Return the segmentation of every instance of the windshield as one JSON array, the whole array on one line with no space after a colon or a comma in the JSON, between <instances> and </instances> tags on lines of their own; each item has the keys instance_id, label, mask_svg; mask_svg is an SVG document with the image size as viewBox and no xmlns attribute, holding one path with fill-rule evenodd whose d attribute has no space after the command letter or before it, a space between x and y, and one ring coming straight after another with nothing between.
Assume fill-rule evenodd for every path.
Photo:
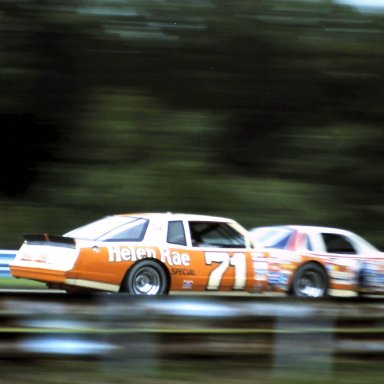
<instances>
[{"instance_id":1,"label":"windshield","mask_svg":"<svg viewBox=\"0 0 384 384\"><path fill-rule=\"evenodd\" d=\"M141 241L144 237L146 229L148 225L148 220L143 218L122 216L109 216L91 223L73 230L63 235L63 236L88 240L113 241Z\"/></svg>"}]
</instances>

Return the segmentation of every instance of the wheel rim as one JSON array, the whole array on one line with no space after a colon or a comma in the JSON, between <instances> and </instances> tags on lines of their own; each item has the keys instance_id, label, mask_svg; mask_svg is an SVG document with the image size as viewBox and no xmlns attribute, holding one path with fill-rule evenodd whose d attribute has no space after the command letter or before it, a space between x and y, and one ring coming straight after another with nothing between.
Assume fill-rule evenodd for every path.
<instances>
[{"instance_id":1,"label":"wheel rim","mask_svg":"<svg viewBox=\"0 0 384 384\"><path fill-rule=\"evenodd\" d=\"M155 295L160 291L161 285L161 280L158 272L154 269L150 267L144 267L137 271L134 276L132 283L133 292L136 294Z\"/></svg>"},{"instance_id":2,"label":"wheel rim","mask_svg":"<svg viewBox=\"0 0 384 384\"><path fill-rule=\"evenodd\" d=\"M313 297L320 297L324 295L325 291L325 285L324 278L318 273L309 269L308 271L305 271L298 281L297 286L297 290L300 296Z\"/></svg>"}]
</instances>

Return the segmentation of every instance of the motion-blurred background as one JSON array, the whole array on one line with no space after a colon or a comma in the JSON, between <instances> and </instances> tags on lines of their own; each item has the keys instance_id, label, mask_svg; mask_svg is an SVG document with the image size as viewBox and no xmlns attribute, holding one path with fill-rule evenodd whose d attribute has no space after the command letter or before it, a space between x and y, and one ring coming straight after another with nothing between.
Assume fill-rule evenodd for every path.
<instances>
[{"instance_id":1,"label":"motion-blurred background","mask_svg":"<svg viewBox=\"0 0 384 384\"><path fill-rule=\"evenodd\" d=\"M247 227L270 224L293 223L338 226L356 231L382 249L383 188L384 16L383 8L356 8L346 1L314 0L245 0L241 1L211 0L184 1L180 0L2 0L0 6L0 121L1 127L0 248L17 248L22 241L21 233L47 231L59 234L110 213L146 211L177 211L220 215L234 218Z\"/></svg>"}]
</instances>

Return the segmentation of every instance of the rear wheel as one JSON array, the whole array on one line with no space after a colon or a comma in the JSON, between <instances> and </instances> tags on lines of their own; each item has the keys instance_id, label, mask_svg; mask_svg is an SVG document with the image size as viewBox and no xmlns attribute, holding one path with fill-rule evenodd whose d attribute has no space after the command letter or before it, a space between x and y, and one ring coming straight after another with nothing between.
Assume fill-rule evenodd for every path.
<instances>
[{"instance_id":1,"label":"rear wheel","mask_svg":"<svg viewBox=\"0 0 384 384\"><path fill-rule=\"evenodd\" d=\"M137 295L156 295L167 294L169 290L169 280L166 272L160 264L151 260L144 260L132 267L128 272L122 284L121 290L124 292L128 292Z\"/></svg>"},{"instance_id":2,"label":"rear wheel","mask_svg":"<svg viewBox=\"0 0 384 384\"><path fill-rule=\"evenodd\" d=\"M308 263L299 268L295 274L291 290L293 295L299 297L305 297L318 298L323 297L327 295L328 287L328 279L327 275L325 271L320 265L313 263Z\"/></svg>"}]
</instances>

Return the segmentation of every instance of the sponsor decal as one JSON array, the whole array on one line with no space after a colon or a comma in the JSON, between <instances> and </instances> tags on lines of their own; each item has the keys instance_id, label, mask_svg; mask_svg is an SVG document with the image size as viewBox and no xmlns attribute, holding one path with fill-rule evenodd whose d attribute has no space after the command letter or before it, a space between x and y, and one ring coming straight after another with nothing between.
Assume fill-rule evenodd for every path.
<instances>
[{"instance_id":1,"label":"sponsor decal","mask_svg":"<svg viewBox=\"0 0 384 384\"><path fill-rule=\"evenodd\" d=\"M156 258L156 252L154 249L150 248L136 247L138 248L128 246L128 247L113 246L108 248L109 256L109 262L135 261L140 260L144 258Z\"/></svg>"},{"instance_id":2,"label":"sponsor decal","mask_svg":"<svg viewBox=\"0 0 384 384\"><path fill-rule=\"evenodd\" d=\"M44 254L40 254L32 255L28 253L24 253L21 257L20 260L22 261L26 261L40 263L47 263L48 259L48 256Z\"/></svg>"},{"instance_id":3,"label":"sponsor decal","mask_svg":"<svg viewBox=\"0 0 384 384\"><path fill-rule=\"evenodd\" d=\"M168 264L171 266L175 265L178 266L189 266L190 264L190 255L186 253L180 253L176 251L171 251L168 249L163 249L161 252L160 258L163 263Z\"/></svg>"},{"instance_id":4,"label":"sponsor decal","mask_svg":"<svg viewBox=\"0 0 384 384\"><path fill-rule=\"evenodd\" d=\"M360 285L365 288L368 288L377 291L377 290L382 291L384 290L384 274L379 267L372 264L366 263L360 271L359 278Z\"/></svg>"},{"instance_id":5,"label":"sponsor decal","mask_svg":"<svg viewBox=\"0 0 384 384\"><path fill-rule=\"evenodd\" d=\"M296 268L296 265L295 265L291 263L289 264L283 264L279 267L281 267L281 269L285 270L290 271Z\"/></svg>"},{"instance_id":6,"label":"sponsor decal","mask_svg":"<svg viewBox=\"0 0 384 384\"><path fill-rule=\"evenodd\" d=\"M258 261L254 261L253 264L255 270L267 271L269 269L269 265L268 263L264 261L262 262Z\"/></svg>"},{"instance_id":7,"label":"sponsor decal","mask_svg":"<svg viewBox=\"0 0 384 384\"><path fill-rule=\"evenodd\" d=\"M268 279L266 275L258 275L256 274L254 278L256 282L257 281L267 281Z\"/></svg>"},{"instance_id":8,"label":"sponsor decal","mask_svg":"<svg viewBox=\"0 0 384 384\"><path fill-rule=\"evenodd\" d=\"M290 273L286 271L273 270L275 271L270 271L268 278L268 283L272 286L285 289L287 286L289 282Z\"/></svg>"},{"instance_id":9,"label":"sponsor decal","mask_svg":"<svg viewBox=\"0 0 384 384\"><path fill-rule=\"evenodd\" d=\"M169 249L163 249L160 251L160 255L157 254L155 249L151 248L140 247L124 246L125 247L117 246L113 246L108 248L109 258L109 262L119 262L130 261L134 262L146 258L153 258L158 259L162 262L168 265L173 266L183 266L188 267L190 264L190 255L186 253L180 253L176 251L172 251Z\"/></svg>"},{"instance_id":10,"label":"sponsor decal","mask_svg":"<svg viewBox=\"0 0 384 384\"><path fill-rule=\"evenodd\" d=\"M184 280L182 285L182 289L192 289L193 285L193 281L191 280Z\"/></svg>"},{"instance_id":11,"label":"sponsor decal","mask_svg":"<svg viewBox=\"0 0 384 384\"><path fill-rule=\"evenodd\" d=\"M273 285L275 285L279 283L280 282L280 278L281 274L279 271L271 271L269 274L268 279L269 283Z\"/></svg>"},{"instance_id":12,"label":"sponsor decal","mask_svg":"<svg viewBox=\"0 0 384 384\"><path fill-rule=\"evenodd\" d=\"M330 271L330 277L339 280L343 280L351 282L351 281L355 279L356 275L350 272L342 271Z\"/></svg>"},{"instance_id":13,"label":"sponsor decal","mask_svg":"<svg viewBox=\"0 0 384 384\"><path fill-rule=\"evenodd\" d=\"M195 276L196 274L194 270L193 269L177 268L173 267L175 268L171 268L171 274L174 275L191 276Z\"/></svg>"},{"instance_id":14,"label":"sponsor decal","mask_svg":"<svg viewBox=\"0 0 384 384\"><path fill-rule=\"evenodd\" d=\"M262 282L263 281L267 281L268 277L267 279L269 268L269 263L264 260L266 259L261 259L253 257L253 261L254 279L256 281Z\"/></svg>"}]
</instances>

